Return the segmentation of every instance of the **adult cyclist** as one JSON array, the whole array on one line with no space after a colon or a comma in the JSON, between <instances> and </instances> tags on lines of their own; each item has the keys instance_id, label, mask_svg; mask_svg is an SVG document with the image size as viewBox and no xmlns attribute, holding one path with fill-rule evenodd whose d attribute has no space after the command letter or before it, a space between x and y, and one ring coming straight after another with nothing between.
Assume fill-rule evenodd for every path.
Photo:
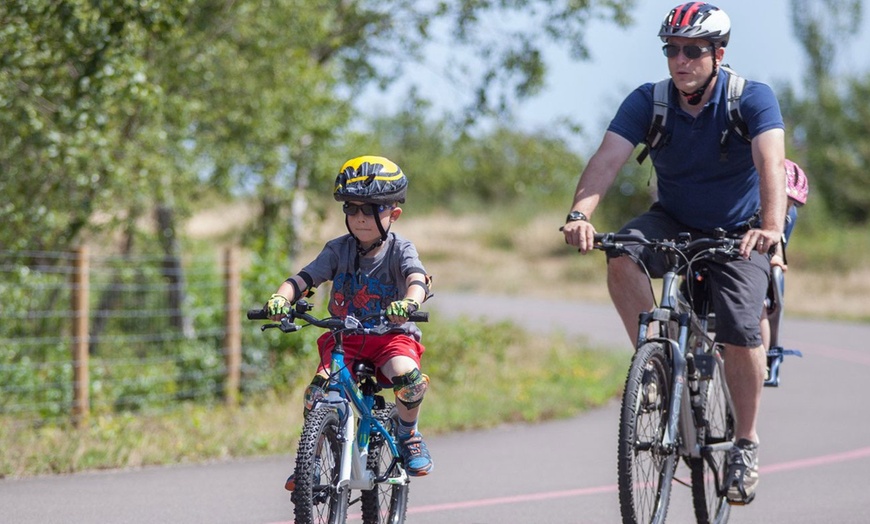
<instances>
[{"instance_id":1,"label":"adult cyclist","mask_svg":"<svg viewBox=\"0 0 870 524\"><path fill-rule=\"evenodd\" d=\"M781 241L786 211L784 172L784 124L776 97L768 85L747 80L741 100L741 115L748 129L749 144L730 131L726 110L728 71L721 67L730 35L731 21L723 10L704 2L686 2L670 10L659 29L670 77L668 104L668 139L649 153L657 175L657 200L647 212L629 221L620 232L641 234L649 238L676 238L678 232L689 231L694 238L712 234L717 227L741 236L739 260L712 266L711 271L717 327L717 342L725 346L725 375L735 408L735 445L729 455L727 498L731 504L748 504L754 499L758 478L758 436L756 422L767 361L759 325L770 273L770 250ZM653 83L647 83L632 91L622 103L597 149L580 177L564 230L565 241L585 253L592 249L595 230L590 218L635 147L646 139L653 116ZM651 309L655 300L641 268L630 256L609 258L607 282L610 295L633 344L637 339L639 313ZM653 277L661 277L666 266L660 255L640 248L632 255L643 261Z\"/></svg>"}]
</instances>

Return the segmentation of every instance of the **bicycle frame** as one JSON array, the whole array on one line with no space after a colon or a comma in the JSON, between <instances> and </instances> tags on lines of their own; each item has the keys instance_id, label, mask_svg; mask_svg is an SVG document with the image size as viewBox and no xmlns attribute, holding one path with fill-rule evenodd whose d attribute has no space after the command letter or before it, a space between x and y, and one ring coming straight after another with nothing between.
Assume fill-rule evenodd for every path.
<instances>
[{"instance_id":1,"label":"bicycle frame","mask_svg":"<svg viewBox=\"0 0 870 524\"><path fill-rule=\"evenodd\" d=\"M654 250L667 257L658 303L649 311L640 314L635 353L629 368L622 400L618 446L619 496L623 523L662 523L666 517L677 461L682 457L691 470L691 484L677 481L691 487L696 520L706 524L727 522L731 505L726 494L727 457L734 444L734 404L725 378L722 346L714 342L715 325L706 266L739 258L739 240L719 231L715 237L692 240L688 234L680 234L679 240L649 240L639 235L611 233L595 235L595 247L615 256L628 255L643 268L652 283L652 278L642 261L626 248L623 242ZM781 275L774 275L771 316L782 301ZM779 359L792 351L779 349Z\"/></svg>"},{"instance_id":2,"label":"bicycle frame","mask_svg":"<svg viewBox=\"0 0 870 524\"><path fill-rule=\"evenodd\" d=\"M640 315L637 348L647 341L657 341L667 345L670 350L670 358L673 372L671 388L672 393L667 425L661 444L665 449L672 450L679 444L681 448L681 456L702 457L702 448L698 442L696 425L690 397L691 391L686 387L688 376L695 372L697 361L706 359L709 355L693 353L693 348L689 347L689 335L692 334L709 344L715 364L702 364L706 367L710 365L721 368L724 364L720 351L716 348L706 332L707 321L698 319L679 289L681 276L674 267L662 277L662 284L660 306ZM662 327L659 336L648 336L651 321L658 321ZM733 410L733 403L727 385L724 381L721 383L728 407ZM674 321L678 327L676 339L668 332L667 326ZM719 449L731 447L730 443L716 444L714 448Z\"/></svg>"},{"instance_id":3,"label":"bicycle frame","mask_svg":"<svg viewBox=\"0 0 870 524\"><path fill-rule=\"evenodd\" d=\"M396 408L379 394L381 388L376 379L377 371L371 362L354 362L352 370L347 367L344 343L344 335L383 335L403 332L401 327L388 321L383 311L357 318L352 316L318 318L307 313L314 307L305 300L299 300L292 309L279 316L280 322L261 326L261 330L278 327L283 333L291 333L310 325L328 330L334 341L323 396L316 399L307 411L295 461L292 501L297 522L315 523L326 517L331 524L345 522L349 505L360 503L363 523L382 523L385 516L391 524L403 523L406 515L410 475L405 471L398 444L393 435L397 422ZM248 310L248 320L266 320L272 318L262 309ZM428 312L417 311L408 316L410 321L428 322ZM360 491L358 499L350 500L350 493L354 490ZM297 319L305 322L301 325L294 323Z\"/></svg>"},{"instance_id":4,"label":"bicycle frame","mask_svg":"<svg viewBox=\"0 0 870 524\"><path fill-rule=\"evenodd\" d=\"M363 395L345 364L343 347L340 333L335 333L336 343L332 351L329 383L326 396L316 401L312 409L325 405L338 410L343 428L343 449L340 473L336 487L365 490L372 489L376 483L385 482L392 484L407 484L410 478L403 469L399 477L390 477L390 473L397 465L399 453L395 442L389 432L372 414L375 403L375 395ZM367 467L368 448L372 432L382 435L392 455L391 465L381 477L375 477Z\"/></svg>"}]
</instances>

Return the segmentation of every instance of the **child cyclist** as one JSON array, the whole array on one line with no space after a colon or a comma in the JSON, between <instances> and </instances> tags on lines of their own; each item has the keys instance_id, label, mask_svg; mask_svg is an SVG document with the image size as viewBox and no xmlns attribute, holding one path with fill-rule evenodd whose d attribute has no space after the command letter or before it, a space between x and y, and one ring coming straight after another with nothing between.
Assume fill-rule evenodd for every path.
<instances>
[{"instance_id":1,"label":"child cyclist","mask_svg":"<svg viewBox=\"0 0 870 524\"><path fill-rule=\"evenodd\" d=\"M808 180L802 168L791 160L785 159L786 190L787 198L787 208L784 232L782 242L776 245L771 257L770 265L780 267L784 273L788 270L785 251L798 217L797 208L802 207L806 202L808 194ZM771 335L770 313L781 313L782 304L775 304L771 296L768 296L768 306L762 310L761 329L764 348L770 349Z\"/></svg>"},{"instance_id":2,"label":"child cyclist","mask_svg":"<svg viewBox=\"0 0 870 524\"><path fill-rule=\"evenodd\" d=\"M787 212L784 233L783 245L787 245L789 239L797 219L797 208L803 206L806 202L808 194L808 180L802 168L794 162L785 158L786 178ZM771 263L782 266L783 270L787 270L784 256L784 252L778 249ZM783 247L781 244L776 247Z\"/></svg>"},{"instance_id":3,"label":"child cyclist","mask_svg":"<svg viewBox=\"0 0 870 524\"><path fill-rule=\"evenodd\" d=\"M429 378L419 370L423 348L420 329L407 319L430 295L430 279L423 266L413 243L390 230L390 226L400 217L409 182L401 169L386 157L362 156L346 161L335 180L334 198L342 204L348 233L327 242L320 254L297 274L287 279L267 301L265 308L271 318L277 320L289 313L291 306L308 291L327 281L333 282L328 310L330 314L341 317L351 314L358 317L383 311L391 322L402 325L402 332L376 336L351 335L343 339L348 362L360 359L370 360L376 365L379 381L392 384L399 416L398 435L399 447L409 476L425 476L433 470L433 463L417 424L420 405L428 388ZM318 339L320 365L304 396L305 410L310 410L315 400L323 396L334 342L327 332ZM284 487L291 491L296 487L292 474Z\"/></svg>"}]
</instances>

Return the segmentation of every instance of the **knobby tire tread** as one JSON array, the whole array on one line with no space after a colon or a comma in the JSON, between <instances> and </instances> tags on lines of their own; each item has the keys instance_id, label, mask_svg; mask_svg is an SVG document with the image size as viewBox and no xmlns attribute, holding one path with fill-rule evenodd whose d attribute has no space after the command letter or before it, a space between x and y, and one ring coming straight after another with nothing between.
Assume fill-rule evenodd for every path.
<instances>
[{"instance_id":1,"label":"knobby tire tread","mask_svg":"<svg viewBox=\"0 0 870 524\"><path fill-rule=\"evenodd\" d=\"M710 457L692 458L689 462L691 473L693 503L698 524L723 524L728 521L731 506L727 502L725 495L716 493L717 484L713 478L717 478L720 486L724 479L727 462L727 452L717 452ZM730 442L734 435L734 419L730 407L726 401L722 384L724 380L724 372L718 363L714 369L713 378L709 380L702 380L700 384L700 392L704 416L704 426L699 434L700 446L710 443Z\"/></svg>"},{"instance_id":2,"label":"knobby tire tread","mask_svg":"<svg viewBox=\"0 0 870 524\"><path fill-rule=\"evenodd\" d=\"M375 485L373 489L362 491L361 496L362 520L364 524L404 524L408 505L409 485L394 485L382 484ZM372 435L369 447L369 453L367 467L377 475L381 475L389 465L391 458L389 447L380 435ZM391 403L387 403L385 408L374 412L374 415L390 432L395 439L398 420L398 416L395 405Z\"/></svg>"},{"instance_id":3,"label":"knobby tire tread","mask_svg":"<svg viewBox=\"0 0 870 524\"><path fill-rule=\"evenodd\" d=\"M337 496L332 490L339 472L341 462L340 421L339 415L334 408L322 407L309 412L305 420L297 451L295 471L296 486L291 498L294 504L295 524L341 524L345 521L349 500L349 490L345 490L341 495ZM324 491L321 487L318 494L318 501L315 501L315 491L318 481L322 478L332 485ZM321 456L320 465L317 465L318 450L328 455Z\"/></svg>"},{"instance_id":4,"label":"knobby tire tread","mask_svg":"<svg viewBox=\"0 0 870 524\"><path fill-rule=\"evenodd\" d=\"M649 342L644 344L635 352L626 380L622 400L618 441L618 482L620 506L623 524L663 523L668 511L671 484L676 466L676 450L663 454L658 446L666 425L670 403L671 369L666 349L661 342ZM644 380L656 382L658 399L655 403L644 403ZM641 471L644 459L650 463L645 471Z\"/></svg>"}]
</instances>

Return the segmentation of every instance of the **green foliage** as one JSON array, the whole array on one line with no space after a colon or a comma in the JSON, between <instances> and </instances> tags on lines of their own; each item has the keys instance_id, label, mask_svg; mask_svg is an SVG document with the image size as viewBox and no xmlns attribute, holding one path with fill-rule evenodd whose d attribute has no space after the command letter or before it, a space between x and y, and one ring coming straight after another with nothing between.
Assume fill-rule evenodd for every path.
<instances>
[{"instance_id":1,"label":"green foliage","mask_svg":"<svg viewBox=\"0 0 870 524\"><path fill-rule=\"evenodd\" d=\"M0 169L5 174L0 181L0 191L8 197L0 211L4 227L0 237L0 245L20 249L50 249L68 245L91 220L97 210L113 209L114 202L127 200L125 191L135 187L140 172L123 159L129 151L130 125L151 107L157 87L149 81L144 57L152 39L158 41L176 30L189 2L180 0L161 4L124 1L97 4L81 0L60 3L42 0L4 2L1 14L0 47L3 51L0 72Z\"/></svg>"},{"instance_id":2,"label":"green foliage","mask_svg":"<svg viewBox=\"0 0 870 524\"><path fill-rule=\"evenodd\" d=\"M431 121L417 109L423 102L415 102L394 115L381 115L373 121L371 133L348 135L345 148L360 151L375 151L397 161L409 178L409 205L422 210L447 207L458 210L468 207L525 200L530 202L567 205L584 162L562 138L541 133L530 134L514 130L508 125L500 126L478 137L466 135L445 119Z\"/></svg>"},{"instance_id":3,"label":"green foliage","mask_svg":"<svg viewBox=\"0 0 870 524\"><path fill-rule=\"evenodd\" d=\"M18 249L67 249L92 231L123 226L131 238L139 220L155 209L167 209L182 219L204 192L204 182L221 191L255 193L261 204L261 219L255 234L265 239L293 237L300 224L286 221L287 214L296 212L314 173L334 171L335 139L349 124L358 125L350 106L353 95L371 81L386 87L401 73L395 65L419 56L418 51L433 38L432 24L440 20L455 29L453 41L483 61L468 96L477 116L505 110L509 92L522 99L541 87L545 69L540 48L548 40L568 42L578 58L586 55L582 37L589 18L609 18L625 24L631 2L585 2L568 6L549 0L497 4L451 1L422 6L408 0L335 2L291 0L254 1L189 0L92 2L87 1L9 0L0 9L0 151L0 191L8 198L0 208L0 246ZM541 24L508 23L510 37L483 30L499 19L524 21L532 12ZM496 40L484 40L483 34L499 35Z\"/></svg>"},{"instance_id":4,"label":"green foliage","mask_svg":"<svg viewBox=\"0 0 870 524\"><path fill-rule=\"evenodd\" d=\"M588 351L582 342L530 334L512 325L473 319L446 320L436 313L429 324L422 325L427 350L423 359L423 368L433 381L424 403L422 424L427 432L486 427L509 421L530 421L569 416L608 400L618 392L629 357L625 353ZM317 363L317 354L300 359L299 365L307 371L279 396L269 392L249 396L245 405L231 410L214 403L176 403L172 409L153 414L144 406L136 414L105 411L95 412L83 428L76 429L61 421L30 428L0 414L0 478L99 469L209 460L257 455L293 453L301 424L301 393ZM142 378L132 383L129 390L149 384L159 389L163 387L153 378L159 371L145 371ZM305 331L282 337L287 340L302 337Z\"/></svg>"},{"instance_id":5,"label":"green foliage","mask_svg":"<svg viewBox=\"0 0 870 524\"><path fill-rule=\"evenodd\" d=\"M810 202L818 206L826 217L851 224L866 224L870 218L870 185L866 181L870 163L870 75L851 74L838 78L833 72L838 46L848 45L849 37L857 32L863 15L863 3L857 0L796 0L792 24L809 60L805 98L799 99L790 88L782 96L783 111L788 118L797 151L794 158L804 169L810 181ZM812 14L824 13L824 16L806 16Z\"/></svg>"}]
</instances>

